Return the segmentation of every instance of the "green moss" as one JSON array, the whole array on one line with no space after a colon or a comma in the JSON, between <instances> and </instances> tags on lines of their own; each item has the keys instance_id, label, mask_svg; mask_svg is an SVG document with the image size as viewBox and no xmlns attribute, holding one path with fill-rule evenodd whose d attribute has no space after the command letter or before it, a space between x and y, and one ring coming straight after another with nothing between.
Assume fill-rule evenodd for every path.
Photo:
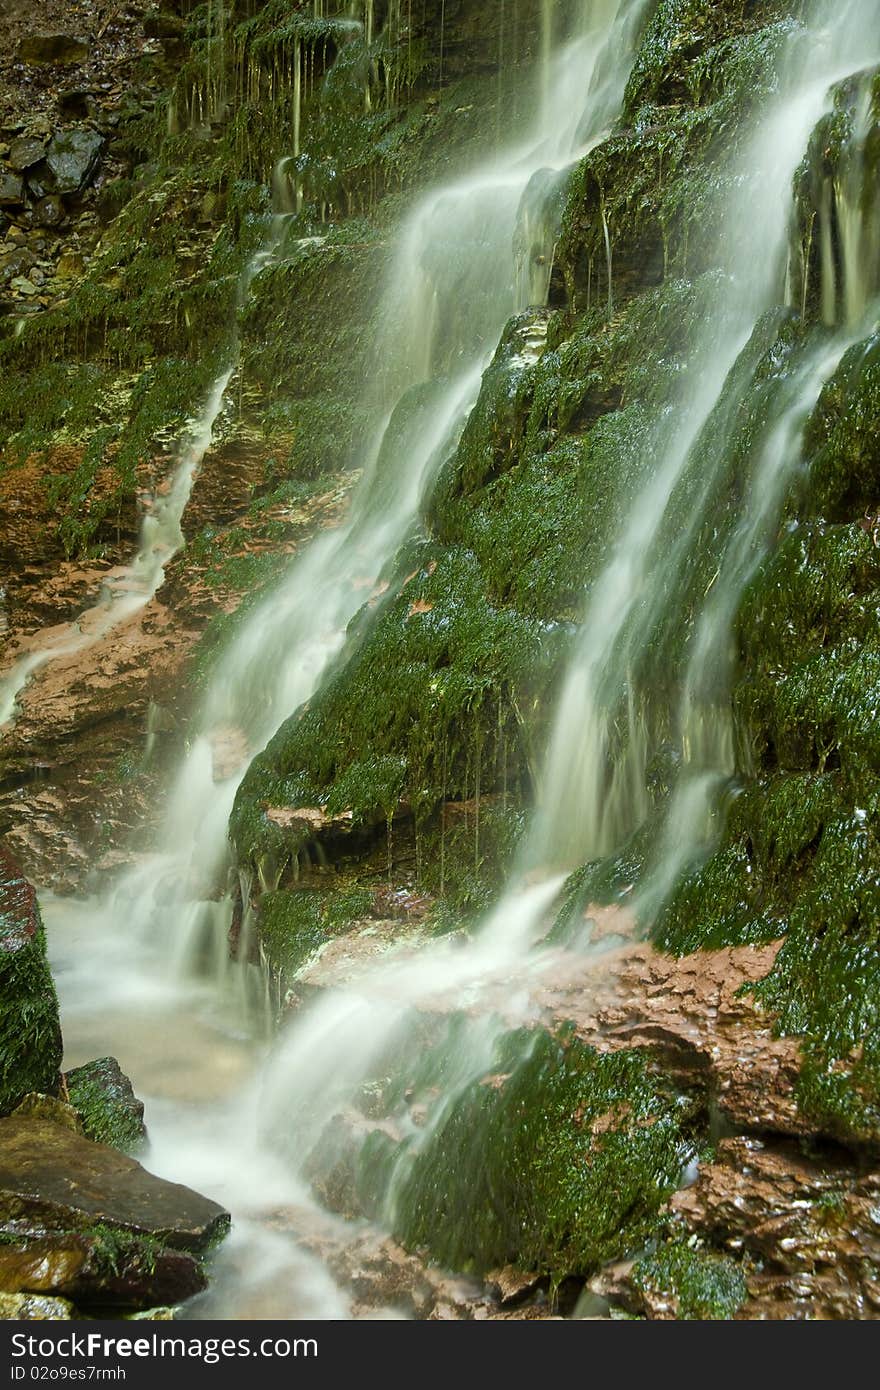
<instances>
[{"instance_id":1,"label":"green moss","mask_svg":"<svg viewBox=\"0 0 880 1390\"><path fill-rule=\"evenodd\" d=\"M323 944L348 930L354 922L370 916L373 905L373 896L369 891L356 889L327 890L304 889L297 891L275 891L261 896L259 908L259 936L269 968L288 981Z\"/></svg>"},{"instance_id":2,"label":"green moss","mask_svg":"<svg viewBox=\"0 0 880 1390\"><path fill-rule=\"evenodd\" d=\"M670 274L698 273L717 263L718 236L726 211L725 182L735 196L735 153L744 147L750 131L749 113L776 88L780 54L789 38L792 23L786 3L738 3L721 7L702 0L662 0L649 24L625 94L622 128L585 158L571 183L556 260L572 306L581 311L595 303L611 309ZM609 283L606 228L611 248L611 274Z\"/></svg>"},{"instance_id":3,"label":"green moss","mask_svg":"<svg viewBox=\"0 0 880 1390\"><path fill-rule=\"evenodd\" d=\"M62 1043L56 992L47 961L44 930L36 906L31 907L20 890L23 880L6 878L6 866L0 859L0 871L5 876L0 883L0 1114L10 1113L26 1093L35 1092L53 1095L57 1093L62 1053ZM29 921L31 911L37 914L35 924Z\"/></svg>"},{"instance_id":4,"label":"green moss","mask_svg":"<svg viewBox=\"0 0 880 1390\"><path fill-rule=\"evenodd\" d=\"M515 706L539 645L539 632L513 611L497 609L487 600L476 559L469 553L425 544L410 548L400 559L397 595L383 609L340 673L325 686L320 698L288 721L252 766L236 800L230 827L240 853L246 857L280 840L260 812L268 805L323 805L334 814L350 810L354 826L385 825L403 798L418 822L426 822L442 799L465 800L498 784L506 757L512 782L519 764Z\"/></svg>"},{"instance_id":5,"label":"green moss","mask_svg":"<svg viewBox=\"0 0 880 1390\"><path fill-rule=\"evenodd\" d=\"M143 1149L146 1137L143 1122L143 1106L136 1101L130 1089L120 1085L118 1069L112 1059L100 1059L74 1069L66 1074L68 1097L81 1119L86 1136L96 1142L106 1144L123 1152L134 1153Z\"/></svg>"},{"instance_id":6,"label":"green moss","mask_svg":"<svg viewBox=\"0 0 880 1390\"><path fill-rule=\"evenodd\" d=\"M549 1275L555 1285L568 1275L582 1275L642 1243L653 1229L657 1215L677 1183L685 1150L686 1106L647 1072L642 1057L633 1051L599 1056L564 1030L558 1035L517 1033L501 1035L483 1077L451 1093L447 1083L443 1111L406 1152L393 1154L380 1138L363 1157L365 1186L381 1187L392 1173L390 1215L395 1232L410 1246L426 1245L438 1261L452 1268L481 1272L508 1263ZM449 1037L433 1052L434 1068L454 1070L462 1042L453 1023ZM410 1090L418 1099L420 1082L430 1095L431 1074L426 1072Z\"/></svg>"},{"instance_id":7,"label":"green moss","mask_svg":"<svg viewBox=\"0 0 880 1390\"><path fill-rule=\"evenodd\" d=\"M682 1241L669 1241L652 1254L640 1258L633 1267L632 1276L635 1286L655 1298L662 1297L674 1306L676 1318L688 1320L725 1320L733 1318L746 1302L748 1296L745 1276L739 1265L727 1256L696 1248Z\"/></svg>"},{"instance_id":8,"label":"green moss","mask_svg":"<svg viewBox=\"0 0 880 1390\"><path fill-rule=\"evenodd\" d=\"M876 477L878 462L878 449L875 425L880 415L880 334L876 334L849 350L824 389L807 431L806 446L810 464L805 489L807 514L823 516L830 521L845 521L863 514L873 513L877 503Z\"/></svg>"},{"instance_id":9,"label":"green moss","mask_svg":"<svg viewBox=\"0 0 880 1390\"><path fill-rule=\"evenodd\" d=\"M85 1232L92 1242L92 1257L97 1273L105 1278L114 1278L136 1274L152 1275L155 1271L157 1260L165 1249L161 1242L152 1237L139 1235L97 1223Z\"/></svg>"}]
</instances>

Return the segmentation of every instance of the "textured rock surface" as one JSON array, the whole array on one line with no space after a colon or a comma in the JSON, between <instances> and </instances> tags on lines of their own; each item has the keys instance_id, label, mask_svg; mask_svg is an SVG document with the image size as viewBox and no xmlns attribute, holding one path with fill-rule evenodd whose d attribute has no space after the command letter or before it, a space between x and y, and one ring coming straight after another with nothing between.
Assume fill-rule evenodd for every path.
<instances>
[{"instance_id":1,"label":"textured rock surface","mask_svg":"<svg viewBox=\"0 0 880 1390\"><path fill-rule=\"evenodd\" d=\"M7 1229L86 1230L96 1222L160 1240L175 1248L200 1251L225 1230L229 1219L219 1206L189 1189L153 1176L134 1160L103 1145L96 1144L49 1122L9 1118L0 1121L0 1220Z\"/></svg>"},{"instance_id":2,"label":"textured rock surface","mask_svg":"<svg viewBox=\"0 0 880 1390\"><path fill-rule=\"evenodd\" d=\"M144 1104L135 1095L130 1081L114 1057L104 1057L66 1072L64 1079L71 1104L80 1117L84 1132L89 1139L129 1152L137 1151L145 1143Z\"/></svg>"},{"instance_id":3,"label":"textured rock surface","mask_svg":"<svg viewBox=\"0 0 880 1390\"><path fill-rule=\"evenodd\" d=\"M184 1251L163 1248L135 1237L126 1239L109 1230L96 1235L67 1232L0 1248L0 1292L61 1295L81 1307L120 1308L146 1308L179 1303L203 1290L207 1282L198 1261Z\"/></svg>"}]
</instances>

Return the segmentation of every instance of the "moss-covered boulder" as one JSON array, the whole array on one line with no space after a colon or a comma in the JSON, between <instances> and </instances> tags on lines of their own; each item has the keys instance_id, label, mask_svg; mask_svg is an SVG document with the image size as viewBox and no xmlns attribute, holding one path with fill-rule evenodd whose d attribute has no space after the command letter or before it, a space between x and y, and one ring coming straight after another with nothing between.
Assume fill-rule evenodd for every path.
<instances>
[{"instance_id":1,"label":"moss-covered boulder","mask_svg":"<svg viewBox=\"0 0 880 1390\"><path fill-rule=\"evenodd\" d=\"M126 1152L135 1152L143 1147L146 1139L143 1102L136 1097L128 1077L124 1074L115 1058L105 1057L73 1069L64 1075L69 1100L81 1119L83 1131L88 1138Z\"/></svg>"},{"instance_id":2,"label":"moss-covered boulder","mask_svg":"<svg viewBox=\"0 0 880 1390\"><path fill-rule=\"evenodd\" d=\"M356 1184L364 1209L389 1221L395 1233L410 1248L425 1246L444 1266L483 1274L507 1264L545 1276L557 1285L568 1276L585 1276L605 1261L638 1249L649 1236L688 1158L693 1104L646 1067L644 1056L634 1049L601 1056L564 1027L557 1032L495 1029L495 1041L486 1051L488 1021L453 1017L431 1039L430 1032L408 1050L411 1060L394 1062L391 1073L364 1090L374 1122L356 1163ZM468 1073L464 1060L482 1057L485 1065Z\"/></svg>"},{"instance_id":3,"label":"moss-covered boulder","mask_svg":"<svg viewBox=\"0 0 880 1390\"><path fill-rule=\"evenodd\" d=\"M27 881L10 855L0 845L0 1114L7 1114L30 1092L54 1094L59 1087L62 1043L57 997L46 957L45 936L34 889Z\"/></svg>"}]
</instances>

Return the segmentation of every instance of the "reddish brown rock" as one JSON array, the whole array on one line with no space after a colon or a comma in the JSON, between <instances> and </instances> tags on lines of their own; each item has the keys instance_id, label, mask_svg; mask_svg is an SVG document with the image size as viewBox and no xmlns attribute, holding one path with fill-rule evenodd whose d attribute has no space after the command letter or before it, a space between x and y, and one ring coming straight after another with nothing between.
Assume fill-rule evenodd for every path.
<instances>
[{"instance_id":1,"label":"reddish brown rock","mask_svg":"<svg viewBox=\"0 0 880 1390\"><path fill-rule=\"evenodd\" d=\"M696 1184L673 1197L672 1209L679 1222L710 1244L745 1260L750 1298L741 1315L749 1318L880 1319L880 1171L860 1171L859 1164L839 1150L809 1155L791 1142L740 1137L722 1140L713 1162L702 1166Z\"/></svg>"},{"instance_id":2,"label":"reddish brown rock","mask_svg":"<svg viewBox=\"0 0 880 1390\"><path fill-rule=\"evenodd\" d=\"M795 1090L801 1060L798 1040L775 1038L772 1019L743 988L762 980L771 970L780 944L700 952L678 959L664 955L645 942L631 943L577 960L562 957L557 969L548 971L534 993L535 1002L550 1016L573 1021L582 1040L602 1051L628 1047L646 1048L655 1063L688 1087L703 1086L723 1120L734 1130L810 1134L814 1128L798 1111Z\"/></svg>"}]
</instances>

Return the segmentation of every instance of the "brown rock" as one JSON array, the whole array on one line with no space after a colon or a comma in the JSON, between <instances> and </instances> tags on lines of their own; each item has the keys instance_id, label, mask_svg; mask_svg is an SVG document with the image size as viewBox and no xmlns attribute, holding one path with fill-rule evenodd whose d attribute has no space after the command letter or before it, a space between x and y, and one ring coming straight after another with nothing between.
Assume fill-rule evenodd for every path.
<instances>
[{"instance_id":1,"label":"brown rock","mask_svg":"<svg viewBox=\"0 0 880 1390\"><path fill-rule=\"evenodd\" d=\"M227 1227L229 1217L217 1204L181 1185L169 1183L147 1172L135 1160L111 1148L90 1141L48 1121L10 1117L0 1121L0 1219L7 1229L84 1230L97 1223L157 1238L177 1249L200 1250Z\"/></svg>"},{"instance_id":2,"label":"brown rock","mask_svg":"<svg viewBox=\"0 0 880 1390\"><path fill-rule=\"evenodd\" d=\"M701 1167L696 1184L673 1197L672 1208L678 1220L708 1243L748 1260L750 1300L742 1315L751 1318L880 1319L880 1171L863 1172L840 1152L809 1156L791 1142L738 1137L721 1141L714 1162Z\"/></svg>"},{"instance_id":3,"label":"brown rock","mask_svg":"<svg viewBox=\"0 0 880 1390\"><path fill-rule=\"evenodd\" d=\"M801 1060L798 1041L773 1037L773 1019L765 1014L748 993L740 997L739 990L766 977L772 967L780 944L701 952L678 959L662 955L646 943L631 943L573 961L570 955L562 959L558 973L550 969L533 997L550 1016L573 1021L581 1038L602 1052L627 1047L643 1048L686 1087L702 1086L724 1120L734 1129L801 1135L813 1132L813 1127L799 1112L795 1090Z\"/></svg>"},{"instance_id":4,"label":"brown rock","mask_svg":"<svg viewBox=\"0 0 880 1390\"><path fill-rule=\"evenodd\" d=\"M63 65L83 63L89 56L89 44L84 38L61 34L36 35L31 33L18 41L17 58L24 63L36 65L47 63Z\"/></svg>"},{"instance_id":5,"label":"brown rock","mask_svg":"<svg viewBox=\"0 0 880 1390\"><path fill-rule=\"evenodd\" d=\"M0 1293L59 1294L84 1307L145 1308L177 1303L202 1291L208 1283L197 1261L185 1252L160 1248L136 1238L108 1241L107 1237L67 1232L27 1241L19 1247L0 1246Z\"/></svg>"}]
</instances>

